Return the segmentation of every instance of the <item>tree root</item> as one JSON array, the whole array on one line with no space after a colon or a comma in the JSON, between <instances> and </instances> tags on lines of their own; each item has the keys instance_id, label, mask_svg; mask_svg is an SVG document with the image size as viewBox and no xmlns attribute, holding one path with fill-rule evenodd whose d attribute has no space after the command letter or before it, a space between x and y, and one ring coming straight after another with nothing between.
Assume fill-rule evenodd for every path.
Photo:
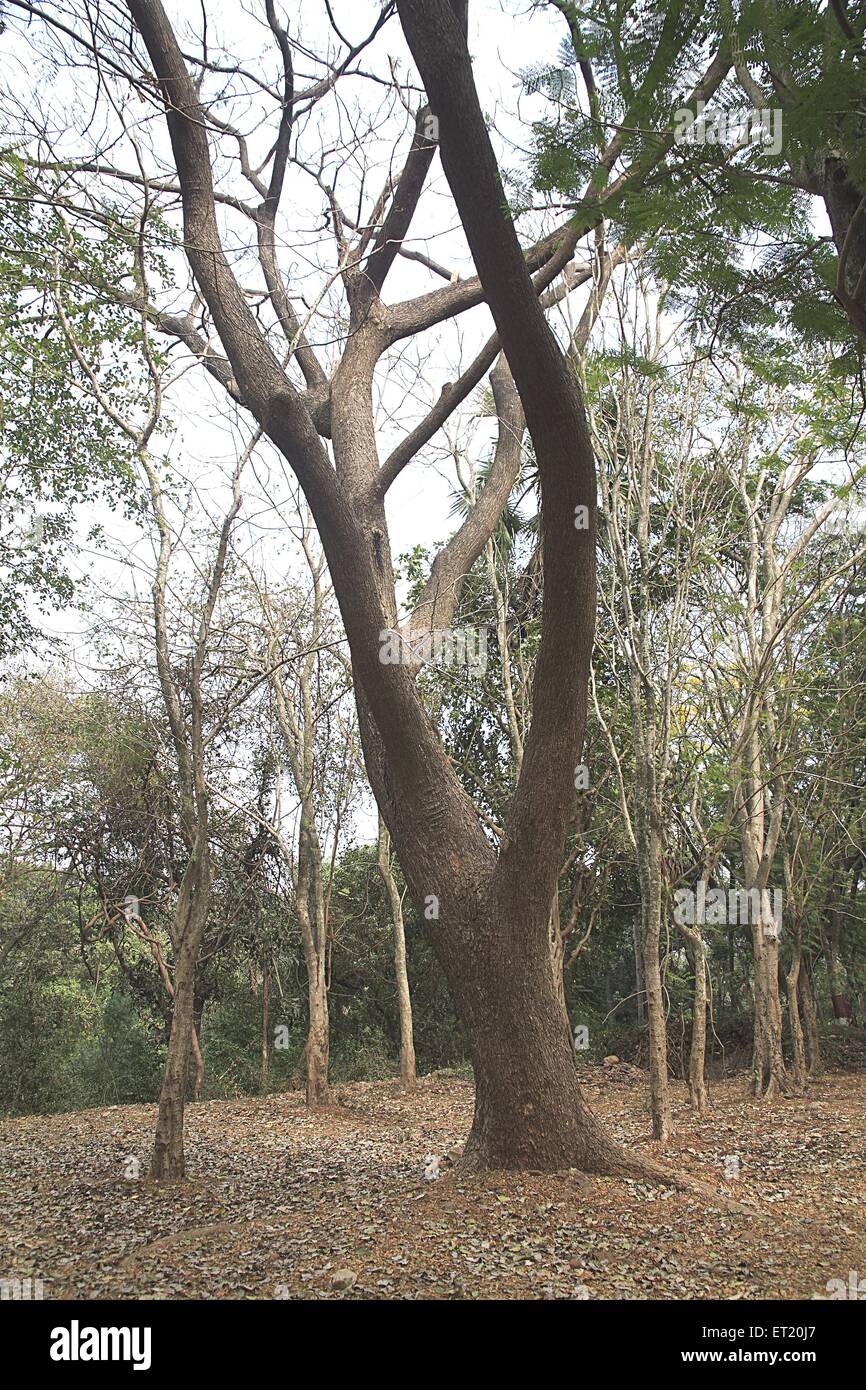
<instances>
[{"instance_id":1,"label":"tree root","mask_svg":"<svg viewBox=\"0 0 866 1390\"><path fill-rule=\"evenodd\" d=\"M609 1140L601 1150L592 1155L584 1170L596 1176L603 1176L639 1182L649 1186L665 1186L723 1209L743 1214L752 1213L757 1209L753 1204L746 1205L716 1190L711 1184L679 1172L651 1158L635 1155Z\"/></svg>"},{"instance_id":2,"label":"tree root","mask_svg":"<svg viewBox=\"0 0 866 1390\"><path fill-rule=\"evenodd\" d=\"M712 1185L670 1168L652 1158L634 1154L605 1137L588 1146L586 1151L569 1164L562 1163L554 1168L527 1167L504 1169L498 1164L486 1162L478 1147L473 1147L461 1157L456 1166L461 1174L468 1174L499 1171L520 1171L533 1174L575 1172L581 1177L606 1177L639 1183L651 1187L668 1187L689 1196L698 1198L705 1204L736 1213L753 1215L757 1209L753 1204L746 1205L720 1192Z\"/></svg>"}]
</instances>

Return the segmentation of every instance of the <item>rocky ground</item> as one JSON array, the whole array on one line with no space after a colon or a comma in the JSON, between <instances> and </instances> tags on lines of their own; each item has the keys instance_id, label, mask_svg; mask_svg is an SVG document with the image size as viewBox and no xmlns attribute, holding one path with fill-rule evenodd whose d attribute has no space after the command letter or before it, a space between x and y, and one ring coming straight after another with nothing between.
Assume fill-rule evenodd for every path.
<instances>
[{"instance_id":1,"label":"rocky ground","mask_svg":"<svg viewBox=\"0 0 866 1390\"><path fill-rule=\"evenodd\" d=\"M459 1150L471 1120L471 1083L443 1072L424 1079L411 1098L391 1083L358 1083L337 1088L337 1103L329 1112L309 1113L298 1093L189 1107L186 1182L158 1188L145 1181L155 1110L147 1105L0 1121L0 1278L42 1278L46 1298L463 1298L739 1299L827 1297L828 1280L866 1277L866 1076L828 1075L806 1097L769 1106L748 1099L744 1077L716 1084L711 1115L699 1122L689 1110L682 1087L675 1087L676 1134L662 1156L649 1141L645 1078L632 1067L584 1068L592 1102L621 1140L707 1182L719 1193L719 1205L678 1192L577 1175L462 1174L442 1156Z\"/></svg>"}]
</instances>

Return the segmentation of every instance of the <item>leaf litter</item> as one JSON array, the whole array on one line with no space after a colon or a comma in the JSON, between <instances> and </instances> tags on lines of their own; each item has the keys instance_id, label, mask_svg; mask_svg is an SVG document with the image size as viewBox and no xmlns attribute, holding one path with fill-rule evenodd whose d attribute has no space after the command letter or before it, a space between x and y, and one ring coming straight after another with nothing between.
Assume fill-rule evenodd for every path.
<instances>
[{"instance_id":1,"label":"leaf litter","mask_svg":"<svg viewBox=\"0 0 866 1390\"><path fill-rule=\"evenodd\" d=\"M645 1080L632 1068L611 1084L610 1067L581 1069L593 1106L622 1142L712 1186L720 1204L683 1192L569 1172L554 1174L461 1172L459 1154L472 1119L472 1084L449 1072L423 1078L410 1096L392 1082L352 1083L335 1088L336 1104L326 1110L308 1111L299 1092L187 1107L187 1182L156 1186L146 1179L156 1107L132 1106L0 1120L0 1276L42 1279L46 1298L103 1299L299 1298L304 1299L784 1299L825 1297L828 1279L866 1276L866 1077L825 1075L803 1097L770 1105L747 1097L742 1076L715 1083L710 1114L701 1121L690 1111L683 1086L674 1083L675 1134L663 1151L650 1140Z\"/></svg>"}]
</instances>

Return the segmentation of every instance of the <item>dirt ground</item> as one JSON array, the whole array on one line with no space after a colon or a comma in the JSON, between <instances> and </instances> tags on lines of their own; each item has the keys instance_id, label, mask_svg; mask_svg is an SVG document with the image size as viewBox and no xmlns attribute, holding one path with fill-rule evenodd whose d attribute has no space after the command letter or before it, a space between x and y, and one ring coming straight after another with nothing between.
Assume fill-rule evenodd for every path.
<instances>
[{"instance_id":1,"label":"dirt ground","mask_svg":"<svg viewBox=\"0 0 866 1390\"><path fill-rule=\"evenodd\" d=\"M157 1189L145 1179L156 1109L147 1105L0 1121L0 1278L42 1278L45 1298L507 1298L694 1299L827 1298L827 1280L866 1277L866 1076L825 1075L804 1098L767 1106L747 1098L744 1078L715 1085L712 1113L701 1123L689 1111L683 1087L675 1086L675 1136L662 1155L667 1163L710 1183L742 1211L672 1191L566 1173L556 1175L464 1174L443 1162L439 1180L424 1180L425 1157L459 1150L471 1122L472 1085L442 1072L424 1079L413 1097L404 1097L393 1082L338 1086L333 1110L310 1114L297 1093L188 1108L188 1182ZM647 1139L646 1081L633 1068L584 1068L588 1094L621 1141L662 1157Z\"/></svg>"}]
</instances>

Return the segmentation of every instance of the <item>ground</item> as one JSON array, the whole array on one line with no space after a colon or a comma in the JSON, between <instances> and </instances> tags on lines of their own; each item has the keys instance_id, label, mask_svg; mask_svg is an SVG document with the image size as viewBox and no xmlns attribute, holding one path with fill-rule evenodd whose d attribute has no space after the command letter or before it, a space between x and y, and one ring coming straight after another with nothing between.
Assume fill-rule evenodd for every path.
<instances>
[{"instance_id":1,"label":"ground","mask_svg":"<svg viewBox=\"0 0 866 1390\"><path fill-rule=\"evenodd\" d=\"M675 1086L676 1134L662 1156L647 1138L646 1082L634 1068L583 1068L592 1103L621 1140L709 1183L728 1204L576 1173L467 1175L443 1161L439 1180L424 1180L425 1157L459 1149L472 1117L472 1084L443 1072L424 1079L414 1097L403 1096L394 1082L358 1083L337 1088L338 1103L328 1112L310 1113L298 1093L194 1105L188 1109L188 1183L158 1188L144 1180L155 1114L153 1106L119 1107L0 1121L0 1277L42 1277L47 1298L576 1298L737 1299L826 1297L827 1280L866 1276L866 1076L826 1075L803 1098L769 1106L748 1099L743 1077L715 1084L712 1113L701 1122L690 1112L683 1089Z\"/></svg>"}]
</instances>

